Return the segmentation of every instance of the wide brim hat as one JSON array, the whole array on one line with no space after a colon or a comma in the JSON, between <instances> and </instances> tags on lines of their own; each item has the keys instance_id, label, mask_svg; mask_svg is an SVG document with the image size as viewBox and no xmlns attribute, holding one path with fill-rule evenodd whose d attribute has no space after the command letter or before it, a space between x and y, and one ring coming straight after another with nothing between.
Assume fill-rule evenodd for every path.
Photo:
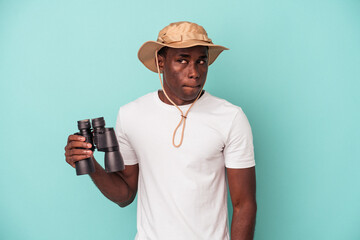
<instances>
[{"instance_id":1,"label":"wide brim hat","mask_svg":"<svg viewBox=\"0 0 360 240\"><path fill-rule=\"evenodd\" d=\"M208 64L211 65L216 59L223 50L230 50L223 46L213 44L211 39L208 36L204 28L197 24L189 22L175 22L177 23L172 23L160 31L158 37L157 41L148 41L143 44L140 48L138 52L138 57L141 62L150 70L157 73L157 69L155 55L160 49L164 47L177 48L188 48L196 46L208 46Z\"/></svg>"}]
</instances>

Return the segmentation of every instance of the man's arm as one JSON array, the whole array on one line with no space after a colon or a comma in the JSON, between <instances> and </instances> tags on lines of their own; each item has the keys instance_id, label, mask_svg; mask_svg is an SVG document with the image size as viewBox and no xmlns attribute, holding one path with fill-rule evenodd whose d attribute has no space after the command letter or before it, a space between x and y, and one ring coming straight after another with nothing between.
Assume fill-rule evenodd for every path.
<instances>
[{"instance_id":1,"label":"man's arm","mask_svg":"<svg viewBox=\"0 0 360 240\"><path fill-rule=\"evenodd\" d=\"M132 165L126 165L124 170L122 171L111 173L107 173L96 160L92 156L95 166L95 172L89 174L95 184L105 197L117 204L121 207L125 207L131 203L134 199L136 195L137 191L138 175L139 171L138 164Z\"/></svg>"},{"instance_id":2,"label":"man's arm","mask_svg":"<svg viewBox=\"0 0 360 240\"><path fill-rule=\"evenodd\" d=\"M233 207L233 214L231 226L231 240L253 240L254 234L256 215L257 208L256 199L256 187L255 170L255 166L250 168L238 169L234 169L226 168L231 199Z\"/></svg>"},{"instance_id":3,"label":"man's arm","mask_svg":"<svg viewBox=\"0 0 360 240\"><path fill-rule=\"evenodd\" d=\"M90 176L95 184L105 197L119 205L120 207L124 207L128 205L132 202L136 195L137 190L138 178L139 169L138 164L134 165L126 165L124 170L119 172L111 173L107 173L95 159L92 154L92 151L88 148L91 148L91 144L85 142L85 138L81 136L75 135L70 135L65 150L66 162L75 168L75 162L91 157L93 159L95 167L95 172L90 174Z\"/></svg>"}]
</instances>

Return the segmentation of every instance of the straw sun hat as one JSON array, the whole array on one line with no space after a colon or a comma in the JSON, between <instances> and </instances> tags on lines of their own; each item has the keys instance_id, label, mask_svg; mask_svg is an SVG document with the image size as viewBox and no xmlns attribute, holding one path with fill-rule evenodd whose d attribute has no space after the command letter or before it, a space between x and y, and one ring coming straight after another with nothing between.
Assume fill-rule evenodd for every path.
<instances>
[{"instance_id":1,"label":"straw sun hat","mask_svg":"<svg viewBox=\"0 0 360 240\"><path fill-rule=\"evenodd\" d=\"M172 23L161 30L159 33L157 41L148 41L143 44L140 48L138 54L139 59L146 67L152 71L157 73L157 69L155 57L155 53L163 47L178 48L187 48L195 46L208 46L208 53L209 65L213 63L220 53L224 50L228 50L228 48L218 45L213 44L211 39L207 35L205 29L201 26L197 24L189 22L184 21Z\"/></svg>"}]
</instances>

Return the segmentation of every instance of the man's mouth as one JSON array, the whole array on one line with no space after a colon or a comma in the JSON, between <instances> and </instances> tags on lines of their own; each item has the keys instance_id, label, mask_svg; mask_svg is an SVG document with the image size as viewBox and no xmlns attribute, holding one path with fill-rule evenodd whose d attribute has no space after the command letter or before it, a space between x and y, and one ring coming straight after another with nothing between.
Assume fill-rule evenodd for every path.
<instances>
[{"instance_id":1,"label":"man's mouth","mask_svg":"<svg viewBox=\"0 0 360 240\"><path fill-rule=\"evenodd\" d=\"M200 88L201 85L193 85L195 86L189 85L185 85L182 87L191 88Z\"/></svg>"}]
</instances>

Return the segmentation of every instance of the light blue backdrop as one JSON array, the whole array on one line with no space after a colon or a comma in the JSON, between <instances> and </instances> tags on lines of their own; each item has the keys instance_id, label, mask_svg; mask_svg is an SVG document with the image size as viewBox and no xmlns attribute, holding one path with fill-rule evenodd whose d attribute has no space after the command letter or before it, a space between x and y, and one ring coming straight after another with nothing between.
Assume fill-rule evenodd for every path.
<instances>
[{"instance_id":1,"label":"light blue backdrop","mask_svg":"<svg viewBox=\"0 0 360 240\"><path fill-rule=\"evenodd\" d=\"M360 2L355 0L303 1L260 0L242 1L158 1L12 1L0 0L0 104L1 108L0 161L0 239L8 240L119 239L133 239L136 232L136 202L123 210L102 196L88 176L77 177L74 170L64 162L64 152L67 136L77 130L76 120L104 116L108 126L114 126L118 108L122 105L160 87L157 75L147 70L137 59L137 51L143 42L156 39L158 31L170 22L185 20L197 22L205 27L214 42L229 47L210 68L205 89L211 93L241 106L247 115L253 129L256 159L258 211L255 240L360 239L360 191L359 91L360 87ZM97 160L103 159L103 154L96 153Z\"/></svg>"}]
</instances>

